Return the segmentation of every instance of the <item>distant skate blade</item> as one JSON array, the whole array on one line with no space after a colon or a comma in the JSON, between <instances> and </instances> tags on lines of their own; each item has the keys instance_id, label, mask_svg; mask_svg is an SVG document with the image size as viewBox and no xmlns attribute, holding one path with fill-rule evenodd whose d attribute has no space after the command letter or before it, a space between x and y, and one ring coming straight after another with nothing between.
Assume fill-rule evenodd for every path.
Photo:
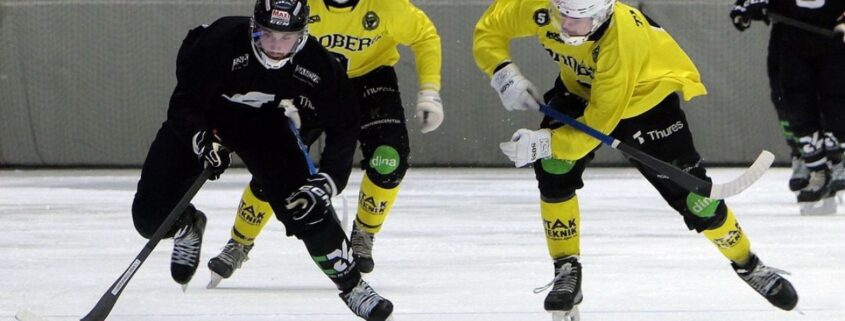
<instances>
[{"instance_id":1,"label":"distant skate blade","mask_svg":"<svg viewBox=\"0 0 845 321\"><path fill-rule=\"evenodd\" d=\"M815 202L803 202L799 203L800 209L800 214L803 216L812 216L831 215L836 214L837 206L835 197L829 197L822 200Z\"/></svg>"},{"instance_id":2,"label":"distant skate blade","mask_svg":"<svg viewBox=\"0 0 845 321\"><path fill-rule=\"evenodd\" d=\"M577 305L572 310L568 311L550 311L552 314L552 321L580 321L580 315Z\"/></svg>"},{"instance_id":3,"label":"distant skate blade","mask_svg":"<svg viewBox=\"0 0 845 321\"><path fill-rule=\"evenodd\" d=\"M208 289L213 289L217 287L221 282L224 278L220 275L212 271L210 280L206 287Z\"/></svg>"},{"instance_id":4,"label":"distant skate blade","mask_svg":"<svg viewBox=\"0 0 845 321\"><path fill-rule=\"evenodd\" d=\"M48 320L44 318L25 308L21 308L15 315L15 319L18 321L48 321Z\"/></svg>"}]
</instances>

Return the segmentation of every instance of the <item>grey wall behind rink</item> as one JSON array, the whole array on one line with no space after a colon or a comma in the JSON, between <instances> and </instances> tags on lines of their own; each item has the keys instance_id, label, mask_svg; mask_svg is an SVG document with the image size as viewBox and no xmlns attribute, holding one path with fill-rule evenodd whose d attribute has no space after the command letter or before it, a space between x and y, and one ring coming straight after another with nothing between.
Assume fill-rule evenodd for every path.
<instances>
[{"instance_id":1,"label":"grey wall behind rink","mask_svg":"<svg viewBox=\"0 0 845 321\"><path fill-rule=\"evenodd\" d=\"M250 15L252 0L225 1L125 0L50 1L0 0L0 166L140 166L148 147L165 116L167 102L175 84L175 56L183 36L191 28L224 15ZM643 11L667 29L696 62L710 94L684 104L699 150L708 164L736 164L749 162L763 149L773 150L781 163L789 159L770 100L765 64L768 29L760 23L743 33L734 30L727 16L733 2L728 0L653 0L627 3L643 5ZM505 112L487 78L476 68L471 51L473 26L491 0L414 0L433 19L443 40L443 83L442 94L446 116L441 129L423 136L413 116L417 87L413 56L405 47L401 61L396 66L411 134L412 162L413 166L510 166L506 158L499 152L498 143L508 139L515 129L537 127L542 116L535 112ZM557 68L534 38L524 38L512 42L512 56L525 75L544 91L552 86ZM594 163L607 165L624 164L624 159L617 153L603 147Z\"/></svg>"}]
</instances>

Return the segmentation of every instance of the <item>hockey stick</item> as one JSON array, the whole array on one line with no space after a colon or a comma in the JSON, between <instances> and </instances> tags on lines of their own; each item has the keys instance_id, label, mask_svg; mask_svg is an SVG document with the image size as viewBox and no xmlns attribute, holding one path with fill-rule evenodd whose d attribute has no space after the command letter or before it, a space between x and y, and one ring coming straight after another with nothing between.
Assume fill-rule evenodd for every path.
<instances>
[{"instance_id":1,"label":"hockey stick","mask_svg":"<svg viewBox=\"0 0 845 321\"><path fill-rule=\"evenodd\" d=\"M127 284L163 237L172 227L182 212L186 209L190 202L212 173L211 166L205 168L171 211L141 251L132 262L129 266L102 296L95 306L81 321L104 321L111 311L120 295Z\"/></svg>"},{"instance_id":2,"label":"hockey stick","mask_svg":"<svg viewBox=\"0 0 845 321\"><path fill-rule=\"evenodd\" d=\"M797 28L820 35L828 37L835 38L842 36L842 33L837 31L828 29L785 16L775 13L768 12L768 15L773 21Z\"/></svg>"},{"instance_id":3,"label":"hockey stick","mask_svg":"<svg viewBox=\"0 0 845 321\"><path fill-rule=\"evenodd\" d=\"M756 182L772 164L774 160L774 155L766 150L762 151L752 165L740 176L724 184L714 184L694 176L672 165L658 159L628 145L614 138L604 134L572 118L545 105L540 105L540 111L558 121L567 124L613 148L618 150L635 159L645 166L667 177L673 182L690 192L713 199L722 199L739 194Z\"/></svg>"}]
</instances>

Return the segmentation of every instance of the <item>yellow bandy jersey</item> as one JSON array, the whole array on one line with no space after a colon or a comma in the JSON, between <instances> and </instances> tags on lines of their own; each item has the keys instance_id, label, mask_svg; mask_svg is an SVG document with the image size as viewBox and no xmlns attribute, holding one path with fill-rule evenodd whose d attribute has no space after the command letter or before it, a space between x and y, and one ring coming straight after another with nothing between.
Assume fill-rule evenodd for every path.
<instances>
[{"instance_id":1,"label":"yellow bandy jersey","mask_svg":"<svg viewBox=\"0 0 845 321\"><path fill-rule=\"evenodd\" d=\"M515 38L535 36L560 68L560 77L569 91L589 101L583 117L578 120L606 134L612 132L621 120L637 116L654 107L672 92L680 92L685 101L707 93L700 79L700 74L691 60L667 32L648 19L639 11L625 4L617 2L609 22L602 27L585 43L579 46L567 45L560 40L559 25L548 0L497 0L490 6L477 23L474 36L473 53L478 67L488 75L492 75L496 66L510 60L509 41ZM554 158L572 160L582 158L598 145L599 141L568 126L552 131L552 152Z\"/></svg>"},{"instance_id":2,"label":"yellow bandy jersey","mask_svg":"<svg viewBox=\"0 0 845 321\"><path fill-rule=\"evenodd\" d=\"M416 67L420 85L439 90L441 77L441 47L440 38L434 25L424 12L416 7L407 0L360 0L358 4L349 8L339 8L329 7L321 0L315 0L309 2L310 10L308 29L310 34L315 36L325 48L346 57L348 64L348 74L350 78L359 77L381 66L394 66L400 58L397 48L398 44L409 46L415 55Z\"/></svg>"}]
</instances>

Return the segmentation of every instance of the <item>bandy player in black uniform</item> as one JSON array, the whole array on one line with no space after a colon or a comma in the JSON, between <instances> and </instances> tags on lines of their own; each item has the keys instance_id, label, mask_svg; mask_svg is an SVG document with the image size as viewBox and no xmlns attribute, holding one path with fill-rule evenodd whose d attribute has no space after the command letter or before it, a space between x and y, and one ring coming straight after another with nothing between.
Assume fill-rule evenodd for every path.
<instances>
[{"instance_id":1,"label":"bandy player in black uniform","mask_svg":"<svg viewBox=\"0 0 845 321\"><path fill-rule=\"evenodd\" d=\"M836 207L833 197L838 191L845 189L845 169L842 162L843 154L842 144L845 140L845 62L845 40L842 35L845 31L845 0L738 0L730 14L736 28L741 31L749 27L752 20L765 21L768 25L770 12L823 29L840 32L834 37L815 33L784 21L774 20L768 48L768 70L773 101L781 121L785 126L785 133L793 151L793 176L790 180L790 189L797 192L802 214L826 214L835 213Z\"/></svg>"},{"instance_id":2,"label":"bandy player in black uniform","mask_svg":"<svg viewBox=\"0 0 845 321\"><path fill-rule=\"evenodd\" d=\"M329 197L345 188L350 172L359 129L359 109L344 67L312 37L308 36L305 27L309 10L304 0L258 0L252 17L224 17L211 24L191 30L184 40L177 57L177 85L171 98L168 115L151 146L144 164L133 206L133 218L137 231L144 237L151 236L205 166L212 166L215 180L230 163L229 150L237 153L255 179L262 183L264 196L285 226L287 233L301 239L317 265L338 287L342 299L355 314L367 320L387 320L393 311L392 303L380 296L362 279L341 226L333 216ZM190 205L167 235L175 237L170 271L174 280L184 286L190 281L198 265L206 216ZM327 136L319 173L315 169L299 136L299 126L303 129L322 128Z\"/></svg>"}]
</instances>

